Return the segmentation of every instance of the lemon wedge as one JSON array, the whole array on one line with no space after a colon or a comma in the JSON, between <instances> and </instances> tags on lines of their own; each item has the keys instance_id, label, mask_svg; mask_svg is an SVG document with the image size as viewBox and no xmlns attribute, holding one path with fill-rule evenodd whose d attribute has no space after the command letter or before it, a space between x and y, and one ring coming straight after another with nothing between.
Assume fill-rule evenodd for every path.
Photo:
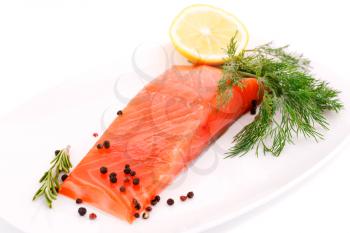
<instances>
[{"instance_id":1,"label":"lemon wedge","mask_svg":"<svg viewBox=\"0 0 350 233\"><path fill-rule=\"evenodd\" d=\"M173 44L176 49L191 62L197 64L201 64L218 65L222 64L227 56L226 49L231 40L234 36L237 44L237 53L246 48L249 38L248 32L245 26L233 15L221 9L209 5L197 4L188 7L182 10L178 16L174 20L170 28L170 37Z\"/></svg>"}]
</instances>

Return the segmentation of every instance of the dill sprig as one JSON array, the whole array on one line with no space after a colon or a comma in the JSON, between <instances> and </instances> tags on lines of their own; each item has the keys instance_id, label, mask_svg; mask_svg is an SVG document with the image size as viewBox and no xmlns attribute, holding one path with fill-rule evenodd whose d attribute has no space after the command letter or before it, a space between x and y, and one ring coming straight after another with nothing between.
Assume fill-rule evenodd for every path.
<instances>
[{"instance_id":1,"label":"dill sprig","mask_svg":"<svg viewBox=\"0 0 350 233\"><path fill-rule=\"evenodd\" d=\"M227 49L228 58L222 67L223 69L223 75L218 84L218 96L217 103L222 106L229 101L232 96L232 85L242 86L241 80L247 77L257 78L262 97L261 105L254 121L244 127L234 138L235 145L229 149L227 157L231 157L245 154L249 151L255 149L257 156L260 148L264 153L268 152L275 156L279 156L286 144L293 143L293 138L301 134L308 138L314 138L316 141L323 138L322 134L318 130L319 127L326 129L328 128L328 123L325 115L325 111L333 111L337 112L342 108L342 104L338 97L339 92L329 87L328 83L314 78L310 71L310 61L301 55L291 53L287 51L288 46L274 48L270 42L251 50L245 50L237 53L235 36L233 37Z\"/></svg>"},{"instance_id":2,"label":"dill sprig","mask_svg":"<svg viewBox=\"0 0 350 233\"><path fill-rule=\"evenodd\" d=\"M51 166L49 170L45 172L41 179L40 178L39 183L41 183L41 187L39 189L35 194L33 198L33 201L37 199L39 197L43 195L44 195L46 202L50 209L51 207L52 209L52 202L57 198L59 187L60 189L59 178L59 174L62 172L69 173L70 168L72 168L72 165L70 161L69 154L70 146L67 146L67 147L59 151L57 155L55 157L51 162Z\"/></svg>"}]
</instances>

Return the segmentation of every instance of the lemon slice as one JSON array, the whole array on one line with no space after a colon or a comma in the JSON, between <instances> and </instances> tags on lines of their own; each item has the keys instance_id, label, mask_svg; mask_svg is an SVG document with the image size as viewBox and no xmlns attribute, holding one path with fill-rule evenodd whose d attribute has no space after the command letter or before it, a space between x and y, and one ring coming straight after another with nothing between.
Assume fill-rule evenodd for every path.
<instances>
[{"instance_id":1,"label":"lemon slice","mask_svg":"<svg viewBox=\"0 0 350 233\"><path fill-rule=\"evenodd\" d=\"M181 11L179 15L174 20L170 28L170 37L175 48L184 56L193 63L198 64L202 64L217 65L222 64L227 56L226 49L231 39L235 36L237 44L237 53L246 48L249 38L248 32L245 26L233 15L221 9L208 5L199 4L190 6Z\"/></svg>"}]
</instances>

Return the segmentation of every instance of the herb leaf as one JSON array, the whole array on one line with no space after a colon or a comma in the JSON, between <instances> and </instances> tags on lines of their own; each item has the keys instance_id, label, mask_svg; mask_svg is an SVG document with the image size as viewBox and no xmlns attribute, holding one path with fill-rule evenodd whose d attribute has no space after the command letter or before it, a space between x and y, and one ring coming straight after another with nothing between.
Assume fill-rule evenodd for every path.
<instances>
[{"instance_id":1,"label":"herb leaf","mask_svg":"<svg viewBox=\"0 0 350 233\"><path fill-rule=\"evenodd\" d=\"M69 154L70 146L67 146L67 147L61 150L51 162L51 166L49 170L45 172L41 179L40 178L39 183L41 183L41 187L39 189L35 194L33 198L33 201L40 197L44 195L46 202L50 209L51 207L52 209L52 203L57 197L60 186L58 179L59 179L59 174L62 172L68 173L72 165L70 161Z\"/></svg>"},{"instance_id":2,"label":"herb leaf","mask_svg":"<svg viewBox=\"0 0 350 233\"><path fill-rule=\"evenodd\" d=\"M327 83L314 78L310 72L311 69L309 60L300 55L287 52L288 46L274 48L271 43L265 44L251 50L245 50L236 55L236 41L234 36L227 49L228 58L223 67L223 75L218 84L218 97L217 101L219 105L223 105L229 101L232 96L232 85L240 85L242 79L246 77L252 77L258 79L260 90L264 93L259 111L254 121L243 128L234 138L235 145L229 149L227 157L242 155L255 148L257 156L260 148L264 154L268 152L275 156L279 156L286 144L293 143L293 137L301 134L308 138L310 137L316 140L322 139L322 134L316 129L319 127L327 129L328 123L325 115L325 111L333 111L338 112L343 106L338 97L339 92L329 87Z\"/></svg>"}]
</instances>

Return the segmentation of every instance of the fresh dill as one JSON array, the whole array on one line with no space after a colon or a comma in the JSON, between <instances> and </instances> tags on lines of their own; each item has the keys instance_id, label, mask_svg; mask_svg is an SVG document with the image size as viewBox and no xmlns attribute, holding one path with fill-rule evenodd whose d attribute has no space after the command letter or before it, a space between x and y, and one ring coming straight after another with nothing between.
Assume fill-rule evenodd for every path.
<instances>
[{"instance_id":1,"label":"fresh dill","mask_svg":"<svg viewBox=\"0 0 350 233\"><path fill-rule=\"evenodd\" d=\"M328 83L314 78L311 72L310 61L301 55L291 53L287 51L288 46L274 48L271 43L265 44L250 50L245 50L237 53L235 36L233 37L227 49L228 58L222 67L223 71L222 77L218 84L218 93L217 102L219 106L228 102L232 96L232 85L242 86L241 80L247 77L252 77L258 80L262 98L259 110L254 121L244 127L234 138L235 145L227 152L228 157L243 155L255 148L257 156L261 148L264 153L270 153L275 156L279 156L287 144L293 143L293 138L301 134L308 138L313 138L316 140L323 139L322 135L317 128L321 127L327 130L328 124L324 111L333 111L337 112L342 108L342 104L338 97L339 92L329 87Z\"/></svg>"},{"instance_id":2,"label":"fresh dill","mask_svg":"<svg viewBox=\"0 0 350 233\"><path fill-rule=\"evenodd\" d=\"M59 174L62 172L69 173L70 168L72 168L72 163L71 165L69 153L70 146L67 146L67 147L59 151L55 157L51 162L51 166L49 170L45 172L41 179L40 178L39 183L41 183L41 187L39 189L35 194L33 198L33 201L40 197L40 196L44 195L46 202L50 209L51 207L52 209L52 202L57 198L59 187L60 189L59 178Z\"/></svg>"}]
</instances>

